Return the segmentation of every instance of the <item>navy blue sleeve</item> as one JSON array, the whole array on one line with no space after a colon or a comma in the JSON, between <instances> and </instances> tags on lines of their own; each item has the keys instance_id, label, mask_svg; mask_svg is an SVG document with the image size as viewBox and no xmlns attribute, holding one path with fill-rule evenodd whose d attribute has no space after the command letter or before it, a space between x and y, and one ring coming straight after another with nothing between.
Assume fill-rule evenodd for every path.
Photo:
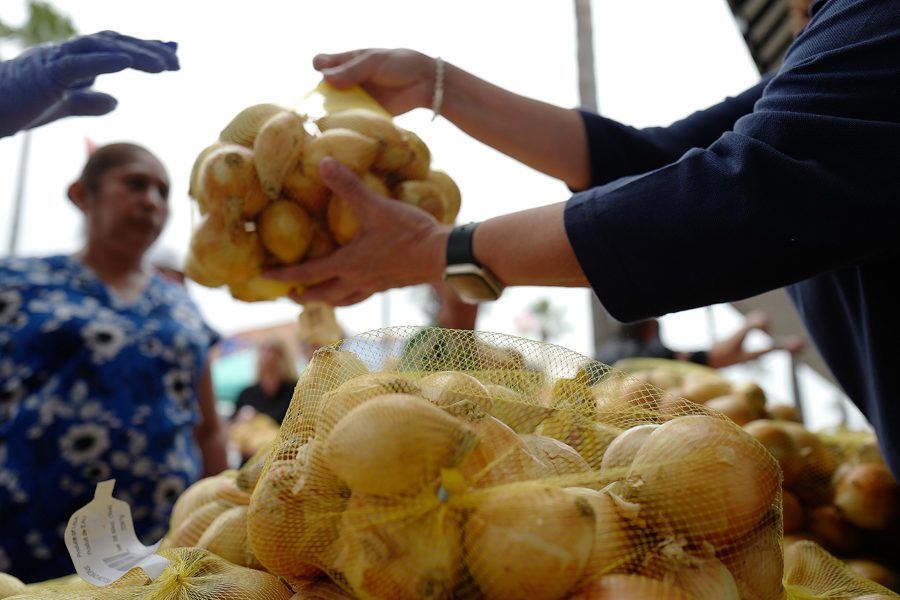
<instances>
[{"instance_id":1,"label":"navy blue sleeve","mask_svg":"<svg viewBox=\"0 0 900 600\"><path fill-rule=\"evenodd\" d=\"M732 301L797 282L824 271L867 261L893 248L900 221L900 58L900 3L895 0L831 0L825 3L790 49L781 70L770 81L753 110L706 147L691 149L677 160L649 172L615 181L572 196L564 213L567 234L581 266L602 303L619 320L630 321L694 307Z\"/></svg>"},{"instance_id":2,"label":"navy blue sleeve","mask_svg":"<svg viewBox=\"0 0 900 600\"><path fill-rule=\"evenodd\" d=\"M592 180L591 186L601 185L622 177L644 173L675 161L691 148L707 146L720 137L722 133L731 129L739 118L750 113L770 78L766 76L756 85L736 97L731 97L719 104L691 115L666 127L634 128L585 110L580 111L588 139Z\"/></svg>"}]
</instances>

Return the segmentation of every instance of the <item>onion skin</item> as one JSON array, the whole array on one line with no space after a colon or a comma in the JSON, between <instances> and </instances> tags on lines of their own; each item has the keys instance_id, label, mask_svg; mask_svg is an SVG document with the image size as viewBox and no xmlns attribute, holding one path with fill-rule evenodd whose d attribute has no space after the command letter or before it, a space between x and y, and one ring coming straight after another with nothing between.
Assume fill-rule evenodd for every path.
<instances>
[{"instance_id":1,"label":"onion skin","mask_svg":"<svg viewBox=\"0 0 900 600\"><path fill-rule=\"evenodd\" d=\"M735 542L756 527L773 504L780 489L779 470L773 457L747 433L730 421L712 416L690 415L672 419L651 433L635 456L626 481L626 497L659 512L680 535L722 546Z\"/></svg>"},{"instance_id":2,"label":"onion skin","mask_svg":"<svg viewBox=\"0 0 900 600\"><path fill-rule=\"evenodd\" d=\"M854 465L842 473L835 486L834 504L839 508L848 521L863 529L878 531L887 529L895 523L900 512L900 487L886 466L877 462Z\"/></svg>"},{"instance_id":3,"label":"onion skin","mask_svg":"<svg viewBox=\"0 0 900 600\"><path fill-rule=\"evenodd\" d=\"M556 600L564 598L577 583L588 561L594 538L594 511L584 498L554 486L535 483L505 485L490 490L470 516L465 526L464 551L471 574L486 598L501 600L509 599Z\"/></svg>"},{"instance_id":4,"label":"onion skin","mask_svg":"<svg viewBox=\"0 0 900 600\"><path fill-rule=\"evenodd\" d=\"M569 599L572 600L695 600L673 585L659 580L639 575L622 575L616 574L603 577Z\"/></svg>"}]
</instances>

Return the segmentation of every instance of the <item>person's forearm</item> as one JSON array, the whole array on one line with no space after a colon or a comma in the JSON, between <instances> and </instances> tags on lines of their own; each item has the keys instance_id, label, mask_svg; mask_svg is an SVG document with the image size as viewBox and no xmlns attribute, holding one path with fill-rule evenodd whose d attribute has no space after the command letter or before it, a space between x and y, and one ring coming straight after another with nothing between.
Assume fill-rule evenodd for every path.
<instances>
[{"instance_id":1,"label":"person's forearm","mask_svg":"<svg viewBox=\"0 0 900 600\"><path fill-rule=\"evenodd\" d=\"M500 88L447 63L445 72L444 97L441 114L474 138L535 169L561 180L574 189L582 189L590 183L588 148L583 122L577 111L556 106L525 97Z\"/></svg>"},{"instance_id":2,"label":"person's forearm","mask_svg":"<svg viewBox=\"0 0 900 600\"><path fill-rule=\"evenodd\" d=\"M480 224L474 235L473 248L476 259L485 266L505 285L565 286L570 287L587 287L588 283L570 244L565 230L564 217L565 202L550 205L493 218Z\"/></svg>"},{"instance_id":3,"label":"person's forearm","mask_svg":"<svg viewBox=\"0 0 900 600\"><path fill-rule=\"evenodd\" d=\"M195 437L202 456L203 466L203 478L220 473L229 467L227 456L227 437L226 430L220 423L215 424L204 423L197 429Z\"/></svg>"}]
</instances>

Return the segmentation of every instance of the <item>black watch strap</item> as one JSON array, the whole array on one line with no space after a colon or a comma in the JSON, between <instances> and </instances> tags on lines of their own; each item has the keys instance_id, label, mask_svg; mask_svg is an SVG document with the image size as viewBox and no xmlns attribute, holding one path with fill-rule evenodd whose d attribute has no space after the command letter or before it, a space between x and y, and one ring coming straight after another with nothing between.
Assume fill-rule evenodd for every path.
<instances>
[{"instance_id":1,"label":"black watch strap","mask_svg":"<svg viewBox=\"0 0 900 600\"><path fill-rule=\"evenodd\" d=\"M474 257L473 248L473 236L478 223L472 222L454 227L449 236L447 244L446 259L446 265L465 264L472 264L481 266Z\"/></svg>"}]
</instances>

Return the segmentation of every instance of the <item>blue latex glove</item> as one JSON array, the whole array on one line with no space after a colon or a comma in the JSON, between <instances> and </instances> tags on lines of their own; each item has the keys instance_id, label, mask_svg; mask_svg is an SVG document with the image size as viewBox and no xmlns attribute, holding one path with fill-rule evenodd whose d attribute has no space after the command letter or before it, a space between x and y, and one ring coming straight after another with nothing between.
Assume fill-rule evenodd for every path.
<instances>
[{"instance_id":1,"label":"blue latex glove","mask_svg":"<svg viewBox=\"0 0 900 600\"><path fill-rule=\"evenodd\" d=\"M21 130L38 126L66 116L81 115L102 115L114 109L117 103L113 96L90 90L97 75L116 72L130 68L152 73L179 69L175 43L134 38L111 31L77 37L61 43L44 44L33 47L14 59L0 63L0 137L11 135Z\"/></svg>"}]
</instances>

